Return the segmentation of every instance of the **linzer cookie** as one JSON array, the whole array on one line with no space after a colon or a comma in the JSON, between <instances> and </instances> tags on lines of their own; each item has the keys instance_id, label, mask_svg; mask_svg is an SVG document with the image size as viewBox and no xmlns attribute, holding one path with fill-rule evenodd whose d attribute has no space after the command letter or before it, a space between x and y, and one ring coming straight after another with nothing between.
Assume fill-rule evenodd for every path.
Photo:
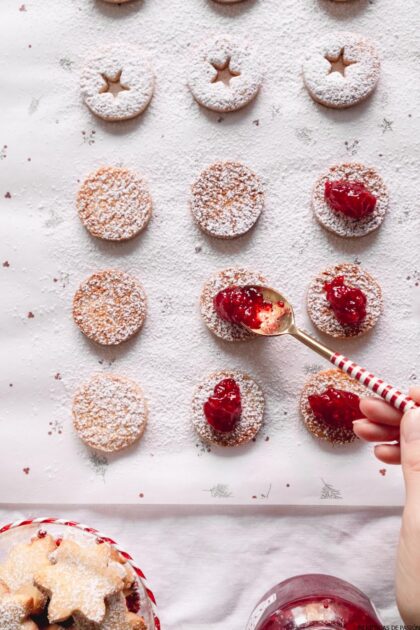
<instances>
[{"instance_id":1,"label":"linzer cookie","mask_svg":"<svg viewBox=\"0 0 420 630\"><path fill-rule=\"evenodd\" d=\"M305 85L313 99L323 105L333 108L346 108L357 104L369 96L376 86L380 72L380 61L377 49L373 42L359 34L345 31L336 31L320 37L307 53L303 65L303 76Z\"/></svg>"},{"instance_id":2,"label":"linzer cookie","mask_svg":"<svg viewBox=\"0 0 420 630\"><path fill-rule=\"evenodd\" d=\"M220 292L229 287L237 286L241 287L250 285L255 286L261 286L268 285L265 277L259 273L250 271L243 268L227 268L212 275L205 284L202 291L200 299L200 308L202 317L205 323L212 333L226 341L243 341L253 339L256 335L240 325L222 319L218 314L215 308L214 299Z\"/></svg>"},{"instance_id":3,"label":"linzer cookie","mask_svg":"<svg viewBox=\"0 0 420 630\"><path fill-rule=\"evenodd\" d=\"M189 69L189 87L197 102L208 109L219 112L231 112L242 108L252 101L257 95L262 83L262 67L248 43L225 36L220 36L205 42L196 50L192 60L192 65Z\"/></svg>"},{"instance_id":4,"label":"linzer cookie","mask_svg":"<svg viewBox=\"0 0 420 630\"><path fill-rule=\"evenodd\" d=\"M147 186L144 180L135 173L125 168L107 167L102 167L87 177L80 188L77 198L77 208L80 219L88 231L95 237L112 241L120 241L131 239L144 229L150 219L152 211L152 200Z\"/></svg>"},{"instance_id":5,"label":"linzer cookie","mask_svg":"<svg viewBox=\"0 0 420 630\"><path fill-rule=\"evenodd\" d=\"M128 339L137 333L143 325L146 315L146 296L143 288L137 280L127 273L116 270L105 270L93 274L80 285L73 298L73 319L83 333L92 340L102 345L117 345Z\"/></svg>"},{"instance_id":6,"label":"linzer cookie","mask_svg":"<svg viewBox=\"0 0 420 630\"><path fill-rule=\"evenodd\" d=\"M81 74L81 88L83 100L92 112L99 117L108 121L116 121L130 119L137 116L145 110L152 98L154 87L154 75L149 63L142 51L131 45L116 44L105 48L101 48L88 59Z\"/></svg>"},{"instance_id":7,"label":"linzer cookie","mask_svg":"<svg viewBox=\"0 0 420 630\"><path fill-rule=\"evenodd\" d=\"M304 387L300 398L300 409L305 426L314 436L335 445L352 443L356 438L353 429L353 421L362 417L359 406L360 398L370 395L369 391L359 382L351 378L339 370L329 369L318 373L311 377Z\"/></svg>"},{"instance_id":8,"label":"linzer cookie","mask_svg":"<svg viewBox=\"0 0 420 630\"><path fill-rule=\"evenodd\" d=\"M55 543L52 537L48 535L42 538L36 538L28 543L17 544L12 548L4 562L0 566L0 580L11 592L20 592L25 591L28 600L27 607L31 614L36 614L41 612L45 604L46 600L45 594L35 587L33 583L34 574L49 564L49 555L56 547Z\"/></svg>"},{"instance_id":9,"label":"linzer cookie","mask_svg":"<svg viewBox=\"0 0 420 630\"><path fill-rule=\"evenodd\" d=\"M320 273L311 283L308 291L307 300L308 313L312 321L322 332L337 338L360 336L374 327L378 320L383 308L382 292L379 284L371 275L356 264L344 263L330 268Z\"/></svg>"},{"instance_id":10,"label":"linzer cookie","mask_svg":"<svg viewBox=\"0 0 420 630\"><path fill-rule=\"evenodd\" d=\"M141 388L137 383L127 378L111 374L96 374L78 389L73 400L73 416L74 426L80 438L92 448L105 452L114 452L128 447L141 437L145 429L148 415L146 402Z\"/></svg>"},{"instance_id":11,"label":"linzer cookie","mask_svg":"<svg viewBox=\"0 0 420 630\"><path fill-rule=\"evenodd\" d=\"M48 611L48 618L51 623L59 623L66 620L76 612L82 614L87 621L98 623L102 622L106 613L106 598L122 591L123 583L118 571L110 565L111 555L109 546L94 543L83 547L79 545L73 540L65 539L51 556L52 564L37 572L34 577L35 585L49 596Z\"/></svg>"},{"instance_id":12,"label":"linzer cookie","mask_svg":"<svg viewBox=\"0 0 420 630\"><path fill-rule=\"evenodd\" d=\"M250 230L259 218L264 205L264 193L261 180L256 174L243 164L236 162L227 161L214 163L202 172L192 187L191 208L194 219L202 230L212 236L224 239L231 239L241 236Z\"/></svg>"},{"instance_id":13,"label":"linzer cookie","mask_svg":"<svg viewBox=\"0 0 420 630\"><path fill-rule=\"evenodd\" d=\"M192 404L192 418L194 427L201 439L206 442L223 447L232 447L247 443L254 438L262 426L264 410L264 397L261 389L253 379L247 374L236 370L232 371L223 370L210 374L199 383L194 394Z\"/></svg>"},{"instance_id":14,"label":"linzer cookie","mask_svg":"<svg viewBox=\"0 0 420 630\"><path fill-rule=\"evenodd\" d=\"M389 205L389 195L387 187L382 178L374 168L365 166L359 163L342 163L331 167L317 179L312 196L312 206L315 216L323 227L339 236L347 238L362 237L377 229L383 221Z\"/></svg>"}]
</instances>

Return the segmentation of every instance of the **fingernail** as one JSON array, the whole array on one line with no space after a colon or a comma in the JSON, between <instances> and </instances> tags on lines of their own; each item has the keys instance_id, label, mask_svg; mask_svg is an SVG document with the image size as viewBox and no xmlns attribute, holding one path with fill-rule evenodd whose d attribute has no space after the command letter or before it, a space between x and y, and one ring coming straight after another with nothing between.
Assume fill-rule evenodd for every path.
<instances>
[{"instance_id":1,"label":"fingernail","mask_svg":"<svg viewBox=\"0 0 420 630\"><path fill-rule=\"evenodd\" d=\"M409 411L404 417L402 424L402 431L403 437L406 442L411 442L416 440L420 440L420 408Z\"/></svg>"},{"instance_id":2,"label":"fingernail","mask_svg":"<svg viewBox=\"0 0 420 630\"><path fill-rule=\"evenodd\" d=\"M365 419L358 419L353 421L353 425L358 424L363 424L368 422L370 422Z\"/></svg>"}]
</instances>

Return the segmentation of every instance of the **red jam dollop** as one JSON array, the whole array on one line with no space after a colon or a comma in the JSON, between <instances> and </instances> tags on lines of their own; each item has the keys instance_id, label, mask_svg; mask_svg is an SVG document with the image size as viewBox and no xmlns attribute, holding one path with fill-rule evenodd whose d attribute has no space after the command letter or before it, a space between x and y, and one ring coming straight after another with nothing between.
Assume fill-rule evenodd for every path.
<instances>
[{"instance_id":1,"label":"red jam dollop","mask_svg":"<svg viewBox=\"0 0 420 630\"><path fill-rule=\"evenodd\" d=\"M213 301L214 307L219 317L226 321L240 325L245 325L252 329L257 329L261 328L262 322L260 315L264 313L273 313L273 303L265 299L261 288L254 286L247 286L243 287L235 286L231 286L221 291L214 297ZM284 303L276 303L280 307L284 307Z\"/></svg>"},{"instance_id":2,"label":"red jam dollop","mask_svg":"<svg viewBox=\"0 0 420 630\"><path fill-rule=\"evenodd\" d=\"M360 406L360 398L355 394L350 392L329 387L321 394L316 394L308 396L308 400L310 407L317 419L321 420L331 427L339 427L352 429L353 425L353 421L361 417Z\"/></svg>"},{"instance_id":3,"label":"red jam dollop","mask_svg":"<svg viewBox=\"0 0 420 630\"><path fill-rule=\"evenodd\" d=\"M366 309L367 299L365 294L358 288L349 286L345 284L344 276L338 276L330 282L324 283L324 290L326 293L326 297L337 319L342 325L356 327L362 323L366 316Z\"/></svg>"},{"instance_id":4,"label":"red jam dollop","mask_svg":"<svg viewBox=\"0 0 420 630\"><path fill-rule=\"evenodd\" d=\"M360 220L373 212L376 206L377 198L360 182L353 182L344 180L328 181L325 182L325 199L330 207L336 212L340 212L351 218Z\"/></svg>"},{"instance_id":5,"label":"red jam dollop","mask_svg":"<svg viewBox=\"0 0 420 630\"><path fill-rule=\"evenodd\" d=\"M240 390L235 380L231 378L221 380L215 387L213 395L204 403L204 413L208 423L216 430L222 432L229 432L233 430L240 420L242 411L241 396Z\"/></svg>"}]
</instances>

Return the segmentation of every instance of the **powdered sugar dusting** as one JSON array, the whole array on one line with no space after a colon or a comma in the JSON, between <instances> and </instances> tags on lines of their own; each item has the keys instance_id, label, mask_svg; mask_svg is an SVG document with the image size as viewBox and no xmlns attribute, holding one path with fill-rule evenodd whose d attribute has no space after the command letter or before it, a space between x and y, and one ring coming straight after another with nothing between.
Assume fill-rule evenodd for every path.
<instances>
[{"instance_id":1,"label":"powdered sugar dusting","mask_svg":"<svg viewBox=\"0 0 420 630\"><path fill-rule=\"evenodd\" d=\"M227 268L227 269L217 272L208 280L204 286L201 294L200 303L201 314L208 328L217 336L227 341L242 341L249 340L255 337L256 335L239 325L225 321L219 317L214 308L213 299L219 292L230 286L245 286L250 285L259 286L263 286L267 284L266 279L261 274L242 268Z\"/></svg>"},{"instance_id":2,"label":"powdered sugar dusting","mask_svg":"<svg viewBox=\"0 0 420 630\"><path fill-rule=\"evenodd\" d=\"M376 169L359 163L342 163L331 167L319 177L314 186L312 197L312 207L316 217L323 227L340 236L348 238L364 236L375 230L382 224L389 205L389 193L386 185ZM362 183L376 198L376 206L372 213L360 219L354 219L332 209L325 199L325 181L335 181L342 180Z\"/></svg>"},{"instance_id":3,"label":"powdered sugar dusting","mask_svg":"<svg viewBox=\"0 0 420 630\"><path fill-rule=\"evenodd\" d=\"M115 270L107 270L95 273L82 283L75 294L73 301L73 317L75 322L86 336L98 343L104 345L116 345L132 337L143 325L146 314L146 297L143 289L136 279L126 273Z\"/></svg>"},{"instance_id":4,"label":"powdered sugar dusting","mask_svg":"<svg viewBox=\"0 0 420 630\"><path fill-rule=\"evenodd\" d=\"M129 239L138 234L146 225L150 218L152 210L152 200L146 184L137 174L125 168L101 167L85 179L79 191L77 199L77 207L80 219L92 235L106 240L117 241Z\"/></svg>"},{"instance_id":5,"label":"powdered sugar dusting","mask_svg":"<svg viewBox=\"0 0 420 630\"><path fill-rule=\"evenodd\" d=\"M206 41L195 51L188 83L193 96L200 104L209 109L220 112L228 112L240 109L254 99L260 88L263 77L262 69L257 56L251 49L248 43L225 36L219 36L214 39ZM218 70L228 68L233 75L228 86L221 81L217 81Z\"/></svg>"},{"instance_id":6,"label":"powdered sugar dusting","mask_svg":"<svg viewBox=\"0 0 420 630\"><path fill-rule=\"evenodd\" d=\"M117 44L97 50L87 61L81 75L81 90L84 101L94 114L105 120L113 121L131 119L144 111L152 98L154 86L154 75L148 61L142 52L134 46ZM114 82L119 81L124 89L116 96L107 90L107 80Z\"/></svg>"},{"instance_id":7,"label":"powdered sugar dusting","mask_svg":"<svg viewBox=\"0 0 420 630\"><path fill-rule=\"evenodd\" d=\"M147 630L145 623L141 618L128 612L125 598L123 593L119 592L106 599L106 611L105 616L100 625L101 630ZM75 613L74 618L74 630L97 630L97 624L92 623L79 613Z\"/></svg>"},{"instance_id":8,"label":"powdered sugar dusting","mask_svg":"<svg viewBox=\"0 0 420 630\"><path fill-rule=\"evenodd\" d=\"M114 452L127 447L140 438L145 429L147 418L147 409L142 390L134 381L123 377L111 374L96 374L89 381L80 387L75 396L73 403L73 415L75 428L81 439L93 448L106 452Z\"/></svg>"},{"instance_id":9,"label":"powdered sugar dusting","mask_svg":"<svg viewBox=\"0 0 420 630\"><path fill-rule=\"evenodd\" d=\"M317 437L336 445L351 443L357 438L352 429L340 426L333 427L328 425L316 417L311 408L308 401L308 396L321 394L330 387L350 392L362 397L366 397L372 395L370 391L357 381L351 378L341 371L334 369L330 369L318 373L311 377L302 390L300 402L300 408L304 423L308 429Z\"/></svg>"},{"instance_id":10,"label":"powdered sugar dusting","mask_svg":"<svg viewBox=\"0 0 420 630\"><path fill-rule=\"evenodd\" d=\"M365 99L374 89L379 79L380 65L379 55L375 45L369 39L358 34L346 31L336 31L321 37L311 48L307 54L303 66L303 75L305 84L309 92L314 99L324 105L335 108L347 108ZM339 59L341 54L346 65L344 77L340 72L331 72L331 61Z\"/></svg>"},{"instance_id":11,"label":"powdered sugar dusting","mask_svg":"<svg viewBox=\"0 0 420 630\"><path fill-rule=\"evenodd\" d=\"M228 447L238 446L248 442L255 437L262 425L264 410L264 395L258 384L245 372L223 370L211 374L203 379L198 385L193 396L192 407L192 418L194 427L202 440L219 446ZM241 419L233 431L225 433L217 431L208 423L203 410L203 405L214 392L214 388L222 379L234 379L240 390L242 408Z\"/></svg>"},{"instance_id":12,"label":"powdered sugar dusting","mask_svg":"<svg viewBox=\"0 0 420 630\"><path fill-rule=\"evenodd\" d=\"M368 273L355 264L343 263L330 268L322 272L313 280L308 289L307 302L308 313L312 321L321 331L334 337L344 338L363 335L375 325L383 309L382 291L377 281ZM344 326L338 321L328 302L324 288L325 283L329 283L338 276L344 276L345 284L358 288L364 293L367 299L365 318L358 327Z\"/></svg>"},{"instance_id":13,"label":"powdered sugar dusting","mask_svg":"<svg viewBox=\"0 0 420 630\"><path fill-rule=\"evenodd\" d=\"M27 619L27 612L23 603L12 594L2 594L0 597L0 614L1 630L38 630L38 626L32 621Z\"/></svg>"},{"instance_id":14,"label":"powdered sugar dusting","mask_svg":"<svg viewBox=\"0 0 420 630\"><path fill-rule=\"evenodd\" d=\"M236 162L216 162L203 171L192 187L191 207L194 218L202 230L215 237L227 239L235 238L244 234L251 229L260 216L264 203L264 194L261 180L246 166Z\"/></svg>"}]
</instances>

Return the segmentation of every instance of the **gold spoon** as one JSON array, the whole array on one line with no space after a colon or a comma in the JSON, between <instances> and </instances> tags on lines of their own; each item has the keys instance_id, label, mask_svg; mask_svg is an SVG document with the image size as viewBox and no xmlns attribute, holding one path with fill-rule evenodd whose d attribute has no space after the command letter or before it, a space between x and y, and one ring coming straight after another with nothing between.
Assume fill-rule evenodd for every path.
<instances>
[{"instance_id":1,"label":"gold spoon","mask_svg":"<svg viewBox=\"0 0 420 630\"><path fill-rule=\"evenodd\" d=\"M288 300L276 290L269 287L258 287L262 292L265 301L272 302L274 317L263 322L261 328L254 329L244 325L248 330L257 335L273 337L289 334L317 353L354 379L360 382L398 410L404 412L418 406L413 400L403 394L398 390L372 374L346 357L331 350L296 326L293 308ZM278 316L276 316L276 303L282 304L278 310Z\"/></svg>"}]
</instances>

